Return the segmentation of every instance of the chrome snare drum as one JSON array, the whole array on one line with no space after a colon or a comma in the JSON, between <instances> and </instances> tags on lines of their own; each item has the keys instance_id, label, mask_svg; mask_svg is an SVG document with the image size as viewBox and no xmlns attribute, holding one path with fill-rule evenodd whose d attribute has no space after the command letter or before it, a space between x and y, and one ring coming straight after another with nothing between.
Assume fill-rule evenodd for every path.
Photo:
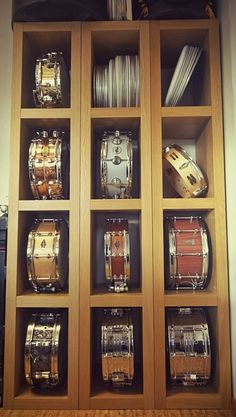
<instances>
[{"instance_id":1,"label":"chrome snare drum","mask_svg":"<svg viewBox=\"0 0 236 417\"><path fill-rule=\"evenodd\" d=\"M37 313L32 315L27 328L25 343L24 358L25 378L28 383L36 388L49 388L59 385L64 379L66 367L66 339L65 318L62 313L53 313Z\"/></svg>"},{"instance_id":2,"label":"chrome snare drum","mask_svg":"<svg viewBox=\"0 0 236 417\"><path fill-rule=\"evenodd\" d=\"M118 131L104 132L104 133L101 145L101 151L100 172L102 193L105 198L131 198L132 176L132 145L131 134L127 132L122 132Z\"/></svg>"},{"instance_id":3,"label":"chrome snare drum","mask_svg":"<svg viewBox=\"0 0 236 417\"><path fill-rule=\"evenodd\" d=\"M69 149L64 140L64 132L54 130L51 135L46 131L38 132L36 136L31 141L29 149L29 157L28 162L30 183L32 192L35 199L59 199L66 198L68 194L69 172Z\"/></svg>"},{"instance_id":4,"label":"chrome snare drum","mask_svg":"<svg viewBox=\"0 0 236 417\"><path fill-rule=\"evenodd\" d=\"M130 245L128 227L128 219L106 219L106 231L104 235L104 244L105 266L105 273L106 279L108 283L108 290L116 292L121 292L128 291L127 281L131 280L130 279Z\"/></svg>"},{"instance_id":5,"label":"chrome snare drum","mask_svg":"<svg viewBox=\"0 0 236 417\"><path fill-rule=\"evenodd\" d=\"M195 217L184 217L178 216L176 217L167 217L165 220L165 279L167 289L203 289L208 285L211 275L212 255L210 237L207 225L203 218L199 216Z\"/></svg>"},{"instance_id":6,"label":"chrome snare drum","mask_svg":"<svg viewBox=\"0 0 236 417\"><path fill-rule=\"evenodd\" d=\"M102 377L105 382L111 382L112 385L117 388L132 385L134 374L134 345L133 326L130 314L129 309L117 309L104 309L104 321L101 327L101 340L102 362Z\"/></svg>"},{"instance_id":7,"label":"chrome snare drum","mask_svg":"<svg viewBox=\"0 0 236 417\"><path fill-rule=\"evenodd\" d=\"M36 219L32 227L28 236L27 253L27 260L28 278L31 285L35 292L45 291L52 292L65 288L68 272L68 227L65 221L60 219Z\"/></svg>"},{"instance_id":8,"label":"chrome snare drum","mask_svg":"<svg viewBox=\"0 0 236 417\"><path fill-rule=\"evenodd\" d=\"M209 331L205 311L200 308L182 308L176 309L169 308L167 314L167 324L168 338L167 342L168 346L168 354L170 374L170 382L179 382L185 385L206 385L211 376L211 351Z\"/></svg>"},{"instance_id":9,"label":"chrome snare drum","mask_svg":"<svg viewBox=\"0 0 236 417\"><path fill-rule=\"evenodd\" d=\"M36 87L33 91L33 96L36 107L69 107L69 92L70 86L69 79L69 75L62 52L49 52L40 57L36 60L35 75L35 81Z\"/></svg>"},{"instance_id":10,"label":"chrome snare drum","mask_svg":"<svg viewBox=\"0 0 236 417\"><path fill-rule=\"evenodd\" d=\"M163 149L163 172L167 180L181 197L201 197L205 195L207 191L207 182L200 168L197 164L183 148L175 144L167 146Z\"/></svg>"}]
</instances>

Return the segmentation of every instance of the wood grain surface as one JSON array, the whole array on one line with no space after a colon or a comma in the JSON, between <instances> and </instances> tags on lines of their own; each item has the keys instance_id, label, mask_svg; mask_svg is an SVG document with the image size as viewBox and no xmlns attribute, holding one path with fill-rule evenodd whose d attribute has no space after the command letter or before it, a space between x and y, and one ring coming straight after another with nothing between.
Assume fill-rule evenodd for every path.
<instances>
[{"instance_id":1,"label":"wood grain surface","mask_svg":"<svg viewBox=\"0 0 236 417\"><path fill-rule=\"evenodd\" d=\"M167 410L98 410L70 411L38 410L0 410L0 416L9 417L76 417L233 417L233 412L230 410Z\"/></svg>"}]
</instances>

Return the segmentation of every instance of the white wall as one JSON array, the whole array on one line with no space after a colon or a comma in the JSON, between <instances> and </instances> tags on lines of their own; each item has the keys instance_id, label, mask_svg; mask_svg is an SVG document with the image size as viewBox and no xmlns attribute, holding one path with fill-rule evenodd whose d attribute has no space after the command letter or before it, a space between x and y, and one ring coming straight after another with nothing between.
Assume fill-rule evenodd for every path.
<instances>
[{"instance_id":1,"label":"white wall","mask_svg":"<svg viewBox=\"0 0 236 417\"><path fill-rule=\"evenodd\" d=\"M9 167L9 158L10 126L11 100L11 90L12 46L11 12L11 0L1 0L0 3L0 205L7 204L8 200Z\"/></svg>"},{"instance_id":2,"label":"white wall","mask_svg":"<svg viewBox=\"0 0 236 417\"><path fill-rule=\"evenodd\" d=\"M223 88L224 114L225 158L226 156L226 181L227 203L228 235L229 266L230 284L231 326L232 361L234 388L233 386L234 396L236 400L236 245L235 241L236 233L236 25L234 24L236 20L236 4L235 0L220 0L218 15L221 23L222 45L222 66ZM11 83L12 49L11 10L11 0L0 0L0 204L7 204L8 198L9 166L9 155L11 98Z\"/></svg>"},{"instance_id":3,"label":"white wall","mask_svg":"<svg viewBox=\"0 0 236 417\"><path fill-rule=\"evenodd\" d=\"M221 26L221 45L222 67L223 97L224 129L225 150L226 172L227 219L229 273L230 293L231 329L232 368L233 382L233 392L235 400L236 398L236 27L235 23L236 19L236 4L235 0L221 0L219 3L219 9L218 14Z\"/></svg>"}]
</instances>

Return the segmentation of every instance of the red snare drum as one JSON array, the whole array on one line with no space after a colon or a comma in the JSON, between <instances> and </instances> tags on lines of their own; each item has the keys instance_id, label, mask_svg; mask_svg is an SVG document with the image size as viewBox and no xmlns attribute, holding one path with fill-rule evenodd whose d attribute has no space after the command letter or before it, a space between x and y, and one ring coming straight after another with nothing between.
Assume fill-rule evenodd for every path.
<instances>
[{"instance_id":1,"label":"red snare drum","mask_svg":"<svg viewBox=\"0 0 236 417\"><path fill-rule=\"evenodd\" d=\"M166 219L165 229L166 245L165 251L166 259L166 264L165 273L166 285L168 289L180 288L201 289L205 288L208 284L210 277L210 264L211 257L210 242L210 238L206 223L202 217L171 217Z\"/></svg>"}]
</instances>

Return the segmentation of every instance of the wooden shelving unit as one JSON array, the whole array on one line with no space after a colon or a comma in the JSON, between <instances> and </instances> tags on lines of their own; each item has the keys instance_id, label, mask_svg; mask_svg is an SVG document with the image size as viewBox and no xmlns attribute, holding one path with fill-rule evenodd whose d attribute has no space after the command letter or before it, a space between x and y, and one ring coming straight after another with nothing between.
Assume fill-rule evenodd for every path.
<instances>
[{"instance_id":1,"label":"wooden shelving unit","mask_svg":"<svg viewBox=\"0 0 236 417\"><path fill-rule=\"evenodd\" d=\"M220 84L220 69L217 20L200 21L93 22L14 24L14 42L11 159L8 250L4 408L13 409L103 409L202 408L230 408L231 397L230 376L229 327L223 153ZM214 357L215 367L213 378L207 387L190 388L169 385L166 373L166 349L165 314L167 308L179 306L206 307L211 324L215 351ZM206 290L193 292L185 291L173 292L164 289L164 261L163 220L166 213L197 212L204 215L210 231L213 250L213 268L211 282ZM24 379L23 352L27 321L31 312L42 308L67 310L68 320L68 372L66 385L46 393L37 393L28 387ZM35 215L52 214L65 216L69 222L69 275L68 290L58 294L33 294L27 285L25 248L28 229ZM34 131L43 128L65 128L70 146L70 190L68 199L59 201L34 201L30 192L27 163L29 142ZM95 178L99 175L94 159L102 131L106 130L129 129L135 132L139 150L139 190L133 199L119 200L103 199L96 190ZM102 310L107 307L131 307L135 331L135 377L133 388L117 391L106 388L102 381L99 351L99 332ZM138 236L136 251L132 261L136 266L136 274L129 292L122 294L108 293L96 270L99 257L104 256L99 251L96 236L102 233L105 219L111 217L127 217L135 226ZM94 64L105 64L117 54L139 54L140 64L140 106L131 108L94 108L92 98L92 72ZM169 142L183 143L191 149L195 158L207 175L210 190L205 198L193 199L180 199L166 186L162 173L162 147ZM63 51L71 76L70 107L57 109L35 109L32 98L34 63L39 54L53 50ZM186 43L201 45L204 50L204 60L199 74L191 81L179 107L163 107L163 100L180 51Z\"/></svg>"},{"instance_id":2,"label":"wooden shelving unit","mask_svg":"<svg viewBox=\"0 0 236 417\"><path fill-rule=\"evenodd\" d=\"M154 282L155 376L155 408L230 408L231 401L228 302L227 265L224 191L224 172L221 100L220 67L218 32L218 22L214 19L200 21L174 21L151 22L151 79L152 93L151 97L152 119L152 168L153 224L153 237ZM206 307L211 327L212 341L214 348L214 375L208 386L199 388L171 387L166 380L166 359L165 344L159 342L165 338L165 311L170 307L186 307ZM213 265L211 281L206 290L193 292L180 291L176 292L164 290L164 266L163 255L164 251L163 218L168 213L184 213L186 214L196 212L203 215L208 225L211 237L213 254ZM195 159L207 175L209 188L206 198L190 199L177 198L166 185L162 173L162 146L170 143L182 144L186 148L191 147L195 153ZM196 73L191 81L178 107L164 107L163 102L170 77L173 72L179 53L185 44L200 45L204 51L204 58L201 64L201 73Z\"/></svg>"}]
</instances>

